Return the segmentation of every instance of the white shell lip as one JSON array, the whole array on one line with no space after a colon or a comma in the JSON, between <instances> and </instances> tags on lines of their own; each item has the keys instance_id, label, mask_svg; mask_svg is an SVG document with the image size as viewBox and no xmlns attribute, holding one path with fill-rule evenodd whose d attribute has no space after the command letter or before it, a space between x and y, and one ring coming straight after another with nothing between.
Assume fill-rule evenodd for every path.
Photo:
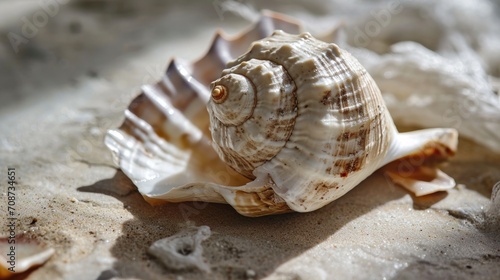
<instances>
[{"instance_id":1,"label":"white shell lip","mask_svg":"<svg viewBox=\"0 0 500 280\"><path fill-rule=\"evenodd\" d=\"M273 32L273 26L279 26L297 33L301 27L280 17L266 14L253 28L235 39L227 39L217 33L209 53L189 66L174 59L169 66L165 77L155 85L144 86L142 94L134 100L125 114L126 119L120 128L108 132L105 143L113 153L117 163L125 174L131 179L148 202L153 204L163 202L177 202L199 200L218 203L229 203L240 213L247 216L258 216L296 211L305 212L316 210L341 196L383 165L401 157L433 154L435 150L444 159L452 155L456 149L456 131L439 129L433 133L426 131L409 134L398 134L389 116L387 123L387 131L380 131L377 135L386 135L389 142L387 150L371 160L370 167L354 173L352 163L337 168L351 173L349 186L344 187L342 178L335 182L317 184L315 191L293 193L300 190L289 188L303 168L287 169L280 164L288 160L295 162L302 161L307 170L310 177L317 177L319 181L329 177L328 173L314 165L319 158L297 157L292 154L280 153L273 164L269 162L253 172L254 179L250 180L232 169L221 159L212 147L206 104L210 102L210 82L217 79L213 73L221 72L227 62L244 51L251 42L274 33L274 36L293 36L281 31ZM310 137L318 137L326 132L317 131L310 134L293 136L295 144L286 146L290 151L304 149L303 141ZM414 184L417 180L397 177L399 173L389 170L398 184L414 186L408 189L417 190L422 187ZM345 55L346 59L351 59L351 55L330 44L332 55ZM361 133L353 131L339 135L338 140L346 137L349 148L356 143L349 140L350 133ZM351 78L347 86L349 90L359 86L359 78ZM324 93L324 102L330 102L333 98L326 87ZM302 70L307 71L312 64L313 60L305 60ZM306 100L299 104L299 111L313 104ZM310 34L300 34L300 40L314 40ZM324 193L330 189L339 189L325 199ZM292 175L284 181L272 174ZM356 112L346 110L345 118L352 118ZM323 119L323 125L332 124L335 118ZM347 65L366 73L357 63ZM441 177L441 181L454 186L454 181ZM421 194L428 193L433 190L432 182ZM376 93L369 98L381 98ZM307 109L314 114L314 106ZM338 104L349 101L339 99ZM337 88L339 93L347 88ZM254 43L253 47L259 47L258 43ZM231 65L239 63L236 59ZM407 142L398 140L406 138ZM375 84L373 90L378 91ZM283 47L284 52L290 51Z\"/></svg>"}]
</instances>

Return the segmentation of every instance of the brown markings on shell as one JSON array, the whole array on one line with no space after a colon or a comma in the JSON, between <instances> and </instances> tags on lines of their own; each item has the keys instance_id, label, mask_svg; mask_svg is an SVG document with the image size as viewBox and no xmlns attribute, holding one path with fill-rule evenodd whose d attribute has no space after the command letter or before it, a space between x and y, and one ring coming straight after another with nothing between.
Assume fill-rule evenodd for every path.
<instances>
[{"instance_id":1,"label":"brown markings on shell","mask_svg":"<svg viewBox=\"0 0 500 280\"><path fill-rule=\"evenodd\" d=\"M331 99L331 90L326 90L328 91L325 91L321 100L321 102L323 105L327 105L329 102L330 97Z\"/></svg>"},{"instance_id":2,"label":"brown markings on shell","mask_svg":"<svg viewBox=\"0 0 500 280\"><path fill-rule=\"evenodd\" d=\"M365 117L365 113L367 102L364 98L364 90L360 85L360 78L357 76L353 76L352 79L347 79L338 85L337 93L332 99L333 110L338 110L342 117L344 121L349 120L357 119L361 119ZM348 85L348 88L345 86Z\"/></svg>"},{"instance_id":3,"label":"brown markings on shell","mask_svg":"<svg viewBox=\"0 0 500 280\"><path fill-rule=\"evenodd\" d=\"M343 109L348 107L349 103L347 94L344 82L339 85L339 91L337 101L337 105L338 107ZM341 113L346 114L346 112L347 111L341 110Z\"/></svg>"},{"instance_id":4,"label":"brown markings on shell","mask_svg":"<svg viewBox=\"0 0 500 280\"><path fill-rule=\"evenodd\" d=\"M292 211L288 206L284 200L276 195L272 187L267 185L266 188L257 192L253 192L235 191L235 203L233 206L238 212L243 213L247 216L251 216L255 217L258 216L267 215L270 213L275 214L291 212Z\"/></svg>"},{"instance_id":5,"label":"brown markings on shell","mask_svg":"<svg viewBox=\"0 0 500 280\"><path fill-rule=\"evenodd\" d=\"M246 177L251 179L255 178L252 172L256 168L265 162L272 159L284 145L288 140L292 133L297 116L297 100L296 91L297 89L293 80L282 66L271 61L266 60L263 64L254 68L244 69L249 72L256 71L265 64L269 69L273 69L273 74L280 73L280 76L273 76L273 82L269 85L279 86L279 95L272 100L280 106L273 108L272 114L265 118L256 114L253 114L241 124L237 126L226 126L221 122L213 123L214 135L217 127L222 130L222 135L227 128L234 129L234 139L244 139L244 142L236 141L232 143L221 136L214 139L219 156L236 170ZM283 142L279 149L277 145L271 145L265 146L247 137L247 131L245 131L245 122L253 122L256 127L260 127L259 135L266 139L267 142ZM259 80L252 80L252 76L248 75L244 72L243 67L250 65L251 61L244 61L239 65L246 65L241 68L223 74L223 77L231 73L244 76L251 81L257 94L255 103L256 103L262 93L257 92L255 83L259 83ZM271 73L267 68L266 75ZM236 165L239 163L246 163L242 165ZM240 112L231 112L237 114Z\"/></svg>"},{"instance_id":6,"label":"brown markings on shell","mask_svg":"<svg viewBox=\"0 0 500 280\"><path fill-rule=\"evenodd\" d=\"M336 175L345 178L350 174L363 168L366 160L366 146L372 126L371 124L366 128L364 124L360 126L348 127L343 132L339 134L335 140L336 144L333 150L330 143L325 144L325 150L334 152L332 155L335 159L332 166L327 167L325 171L327 174ZM337 85L337 92L333 97L330 91L326 91L321 103L329 106L333 109L338 110L343 121L351 120L356 118L365 119L365 106L348 106L357 100L363 102L363 94L359 84L359 78L356 76ZM345 83L349 84L349 91L346 87Z\"/></svg>"},{"instance_id":7,"label":"brown markings on shell","mask_svg":"<svg viewBox=\"0 0 500 280\"><path fill-rule=\"evenodd\" d=\"M249 162L246 157L243 156L234 150L230 149L224 149L224 153L221 153L220 155L224 162L228 163L230 167L249 179L254 179L255 177L252 172L252 163ZM247 138L246 141L235 144L240 146L239 151L254 151L259 143ZM258 151L261 156L269 158L273 157L274 153L272 152L271 148L267 149L264 147ZM242 137L237 135L245 135L245 131L243 127L239 126L235 130L236 135L235 138Z\"/></svg>"},{"instance_id":8,"label":"brown markings on shell","mask_svg":"<svg viewBox=\"0 0 500 280\"><path fill-rule=\"evenodd\" d=\"M283 86L280 87L280 96L285 96L284 87L286 85L294 87L291 93L288 94L292 94L291 103L284 103L290 106L283 108L277 108L277 114L278 118L270 120L269 119L270 123L267 130L265 134L268 139L272 139L274 134L275 135L285 131L285 135L284 139L288 140L294 130L288 127L292 127L296 120L298 114L294 114L292 118L283 118L285 115L285 113L289 113L294 111L297 107L297 89L294 82L291 77L287 74L285 69L281 76ZM269 64L283 67L276 63L270 61Z\"/></svg>"},{"instance_id":9,"label":"brown markings on shell","mask_svg":"<svg viewBox=\"0 0 500 280\"><path fill-rule=\"evenodd\" d=\"M363 155L361 156L357 156L352 158L346 159L340 159L336 161L335 160L334 166L336 167L337 173L338 175L339 173L341 177L346 177L351 173L360 170L362 167L362 160L366 157Z\"/></svg>"},{"instance_id":10,"label":"brown markings on shell","mask_svg":"<svg viewBox=\"0 0 500 280\"><path fill-rule=\"evenodd\" d=\"M319 198L321 200L323 200L325 195L333 189L337 189L339 188L339 184L335 182L328 183L324 182L318 182L320 183L316 183L316 184L314 187L315 196Z\"/></svg>"},{"instance_id":11,"label":"brown markings on shell","mask_svg":"<svg viewBox=\"0 0 500 280\"><path fill-rule=\"evenodd\" d=\"M287 127L293 126L296 120L297 116L296 114L293 118L283 119L275 119L269 120L269 126L265 134L267 139L273 139L273 136L279 133L283 133L284 132L286 139L288 139L292 133L293 130L292 130ZM279 112L279 114L284 114L281 112Z\"/></svg>"},{"instance_id":12,"label":"brown markings on shell","mask_svg":"<svg viewBox=\"0 0 500 280\"><path fill-rule=\"evenodd\" d=\"M391 162L384 167L385 170L390 170L397 173L401 172L401 167L405 168L409 166L428 166L433 167L438 165L446 161L457 152L444 144L438 141L435 142L429 142L418 151L404 157Z\"/></svg>"},{"instance_id":13,"label":"brown markings on shell","mask_svg":"<svg viewBox=\"0 0 500 280\"><path fill-rule=\"evenodd\" d=\"M228 164L228 166L232 168L242 175L250 179L254 179L256 177L251 173L242 171L251 169L251 163L234 151L228 149L223 155L222 160ZM239 167L242 169L236 169L233 167Z\"/></svg>"},{"instance_id":14,"label":"brown markings on shell","mask_svg":"<svg viewBox=\"0 0 500 280\"><path fill-rule=\"evenodd\" d=\"M375 127L380 126L379 122L381 121L381 114L376 114L369 125L369 128L365 128L364 125L357 130L350 131L342 133L336 139L338 143L337 150L335 154L335 158L341 156L342 158L336 160L333 167L328 167L325 171L329 174L335 175L338 174L342 177L346 177L351 173L358 171L363 168L367 158L369 155L365 152L367 143L369 141L374 141L369 138L374 136L369 134L375 133ZM356 139L356 144L352 145L348 148L347 142L352 139Z\"/></svg>"}]
</instances>

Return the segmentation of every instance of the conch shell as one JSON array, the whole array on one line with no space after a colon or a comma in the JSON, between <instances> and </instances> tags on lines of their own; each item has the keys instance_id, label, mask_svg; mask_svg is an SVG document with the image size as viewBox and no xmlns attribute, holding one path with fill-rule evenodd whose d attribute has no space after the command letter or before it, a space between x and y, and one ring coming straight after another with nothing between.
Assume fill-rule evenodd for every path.
<instances>
[{"instance_id":1,"label":"conch shell","mask_svg":"<svg viewBox=\"0 0 500 280\"><path fill-rule=\"evenodd\" d=\"M227 39L217 32L211 48L205 56L193 64L186 64L174 59L170 64L163 79L154 85L147 85L125 112L125 121L119 129L110 130L105 140L120 167L150 203L162 201L175 202L199 200L218 203L228 203L245 216L259 216L293 211L306 212L315 210L337 199L353 188L375 171L384 166L389 177L419 195L454 187L455 181L434 167L455 153L458 134L454 129L430 129L406 133L398 133L375 82L354 57L334 44L329 44L316 39L308 33L299 33L299 25L281 16L267 14L250 30L238 38Z\"/></svg>"}]
</instances>

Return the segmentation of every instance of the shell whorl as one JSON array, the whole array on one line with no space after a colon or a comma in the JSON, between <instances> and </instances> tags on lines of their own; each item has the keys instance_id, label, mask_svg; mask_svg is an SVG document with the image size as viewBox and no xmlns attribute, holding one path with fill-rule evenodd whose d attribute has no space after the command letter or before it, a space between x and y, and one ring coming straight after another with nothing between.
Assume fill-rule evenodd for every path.
<instances>
[{"instance_id":1,"label":"shell whorl","mask_svg":"<svg viewBox=\"0 0 500 280\"><path fill-rule=\"evenodd\" d=\"M220 157L234 169L249 178L255 178L253 172L257 167L270 160L284 147L292 132L297 113L296 88L292 80L282 66L267 60L250 59L223 71L222 77L212 83L212 97L208 104L208 109L210 117L210 130L215 144L214 147Z\"/></svg>"},{"instance_id":2,"label":"shell whorl","mask_svg":"<svg viewBox=\"0 0 500 280\"><path fill-rule=\"evenodd\" d=\"M232 104L229 97L223 104L236 108L233 114L243 114L240 119L249 118L240 125L223 126L221 121L215 119L217 103L210 100L211 130L215 148L221 158L238 171L249 178L267 173L276 185L274 191L286 200L291 208L297 211L309 211L306 200L324 201L313 206L318 208L351 189L366 177L363 173L370 173L380 167L392 138L396 131L375 82L357 60L334 44L328 44L313 38L310 34L292 35L277 30L272 36L253 43L249 51L228 64L228 68L213 85L221 85L228 75L240 74L251 79L256 91L257 100L253 109L241 110L242 104ZM284 86L276 83L271 76L279 73L291 81ZM260 98L275 96L289 99L267 103L263 108ZM275 105L288 103L285 112ZM241 94L230 89L228 95ZM250 69L251 75L243 73L243 69ZM256 126L261 122L267 122L260 129ZM253 111L252 116L247 117L245 113ZM274 69L264 73L260 69ZM279 119L280 125L271 125Z\"/></svg>"}]
</instances>

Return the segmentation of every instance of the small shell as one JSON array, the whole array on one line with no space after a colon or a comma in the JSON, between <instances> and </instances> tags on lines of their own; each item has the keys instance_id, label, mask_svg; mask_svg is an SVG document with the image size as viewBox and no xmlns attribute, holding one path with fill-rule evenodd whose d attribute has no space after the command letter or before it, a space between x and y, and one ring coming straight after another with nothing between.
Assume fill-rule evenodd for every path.
<instances>
[{"instance_id":1,"label":"small shell","mask_svg":"<svg viewBox=\"0 0 500 280\"><path fill-rule=\"evenodd\" d=\"M297 32L298 26L279 17L264 16L256 27L235 40L227 40L217 34L209 53L193 65L182 65L174 60L168 68L165 78L156 85L144 87L142 95L135 99L125 114L127 119L120 129L109 131L105 143L114 153L121 168L134 182L148 201L163 200L173 202L200 200L230 204L243 215L256 216L294 211L305 212L317 209L342 196L379 168L399 158L399 163L422 158L410 174L401 174L397 168L387 170L397 182L415 190L421 187L420 181L427 180L431 190L446 189L454 186L454 180L438 172L438 181L422 176L436 170L430 163L443 160L455 153L458 133L452 129L434 129L402 134L398 133L389 114L376 84L367 72L351 55L334 44L328 44L314 38L308 33L293 35L280 31L252 43L250 49L240 55L241 43L270 35L270 23ZM227 54L240 56L229 63ZM437 187L433 182L445 182ZM215 72L223 74L214 77Z\"/></svg>"},{"instance_id":2,"label":"small shell","mask_svg":"<svg viewBox=\"0 0 500 280\"><path fill-rule=\"evenodd\" d=\"M18 234L15 239L11 239L4 237L0 237L0 278L7 278L26 271L32 268L43 264L53 255L55 251L53 248L49 248L40 244L37 241L29 239L26 235Z\"/></svg>"}]
</instances>

